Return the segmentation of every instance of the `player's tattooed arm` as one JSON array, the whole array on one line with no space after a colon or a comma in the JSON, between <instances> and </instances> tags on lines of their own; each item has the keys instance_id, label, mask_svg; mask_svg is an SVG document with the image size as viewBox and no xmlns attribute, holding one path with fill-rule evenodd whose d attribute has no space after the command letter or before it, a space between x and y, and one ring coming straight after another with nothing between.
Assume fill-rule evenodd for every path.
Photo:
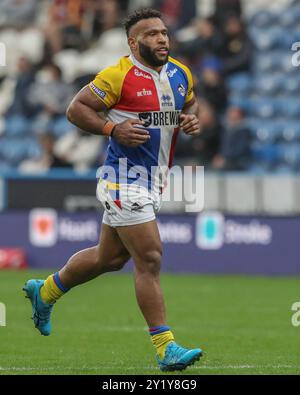
<instances>
[{"instance_id":1,"label":"player's tattooed arm","mask_svg":"<svg viewBox=\"0 0 300 395\"><path fill-rule=\"evenodd\" d=\"M89 86L85 86L74 98L67 109L67 117L69 121L81 129L90 133L102 136L104 127L107 121L106 119L99 114L99 112L105 112L107 108L104 103L95 95L90 90ZM145 129L142 128L144 122L137 119L130 119L115 125L112 131L111 136L117 140L121 144L132 147L135 147L146 142L150 137L149 132Z\"/></svg>"},{"instance_id":2,"label":"player's tattooed arm","mask_svg":"<svg viewBox=\"0 0 300 395\"><path fill-rule=\"evenodd\" d=\"M194 96L192 100L187 103L184 107L182 112L180 116L180 126L185 133L189 135L198 135L201 131L201 127L199 119L199 104L198 100Z\"/></svg>"}]
</instances>

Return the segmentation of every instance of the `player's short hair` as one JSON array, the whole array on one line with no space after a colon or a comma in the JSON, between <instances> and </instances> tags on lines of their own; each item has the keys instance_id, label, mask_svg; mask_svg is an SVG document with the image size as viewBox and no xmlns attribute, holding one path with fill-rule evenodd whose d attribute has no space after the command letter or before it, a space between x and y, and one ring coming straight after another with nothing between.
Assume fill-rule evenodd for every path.
<instances>
[{"instance_id":1,"label":"player's short hair","mask_svg":"<svg viewBox=\"0 0 300 395\"><path fill-rule=\"evenodd\" d=\"M129 36L129 33L132 26L133 26L141 20L145 19L156 18L162 19L162 16L160 12L156 10L149 8L143 8L145 9L137 10L132 13L123 21L123 25L126 31L127 37Z\"/></svg>"}]
</instances>

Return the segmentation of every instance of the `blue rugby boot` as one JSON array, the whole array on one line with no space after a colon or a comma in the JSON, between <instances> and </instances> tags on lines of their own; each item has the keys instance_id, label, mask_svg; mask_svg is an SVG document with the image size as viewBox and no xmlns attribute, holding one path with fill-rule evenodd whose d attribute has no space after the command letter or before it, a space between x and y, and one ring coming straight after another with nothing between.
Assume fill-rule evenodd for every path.
<instances>
[{"instance_id":1,"label":"blue rugby boot","mask_svg":"<svg viewBox=\"0 0 300 395\"><path fill-rule=\"evenodd\" d=\"M44 280L38 280L32 279L27 281L23 289L26 293L26 297L30 299L32 306L32 311L33 315L32 318L34 322L35 326L40 332L43 336L49 336L51 332L51 324L50 320L51 312L53 308L53 304L48 304L43 302L40 295L40 288L44 285Z\"/></svg>"},{"instance_id":2,"label":"blue rugby boot","mask_svg":"<svg viewBox=\"0 0 300 395\"><path fill-rule=\"evenodd\" d=\"M194 364L194 362L199 360L202 355L202 350L198 348L196 349L187 349L182 347L178 345L174 342L171 342L167 345L164 358L162 359L159 358L157 354L156 358L158 363L159 368L163 371L168 371L183 370L189 366Z\"/></svg>"}]
</instances>

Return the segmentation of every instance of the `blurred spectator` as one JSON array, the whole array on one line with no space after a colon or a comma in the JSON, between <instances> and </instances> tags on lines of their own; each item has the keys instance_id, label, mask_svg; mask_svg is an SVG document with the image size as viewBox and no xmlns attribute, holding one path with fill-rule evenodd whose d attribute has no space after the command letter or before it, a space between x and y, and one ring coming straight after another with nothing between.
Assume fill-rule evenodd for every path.
<instances>
[{"instance_id":1,"label":"blurred spectator","mask_svg":"<svg viewBox=\"0 0 300 395\"><path fill-rule=\"evenodd\" d=\"M158 9L162 13L164 21L168 27L172 32L185 26L196 16L196 0L191 0L187 1L181 0L153 0L153 8Z\"/></svg>"},{"instance_id":2,"label":"blurred spectator","mask_svg":"<svg viewBox=\"0 0 300 395\"><path fill-rule=\"evenodd\" d=\"M203 19L197 19L193 21L189 28L179 30L176 35L176 38L178 42L177 48L177 52L188 55L194 58L198 58L203 56L216 54L220 51L222 44L222 38L218 30L213 23L211 18L207 18Z\"/></svg>"},{"instance_id":3,"label":"blurred spectator","mask_svg":"<svg viewBox=\"0 0 300 395\"><path fill-rule=\"evenodd\" d=\"M213 15L213 19L216 25L220 27L222 26L223 19L227 17L227 15L232 15L232 14L236 15L239 19L241 19L242 13L242 9L241 0L214 0L215 4L215 10Z\"/></svg>"},{"instance_id":4,"label":"blurred spectator","mask_svg":"<svg viewBox=\"0 0 300 395\"><path fill-rule=\"evenodd\" d=\"M93 12L93 37L98 38L101 33L119 26L120 24L120 6L118 0L100 0L102 1L92 0L91 5Z\"/></svg>"},{"instance_id":5,"label":"blurred spectator","mask_svg":"<svg viewBox=\"0 0 300 395\"><path fill-rule=\"evenodd\" d=\"M240 107L233 107L235 106L229 108L227 112L225 125L221 140L221 148L220 153L215 156L213 160L213 168L221 170L245 170L249 164L250 160L250 151L251 133L245 122L245 115L243 111Z\"/></svg>"},{"instance_id":6,"label":"blurred spectator","mask_svg":"<svg viewBox=\"0 0 300 395\"><path fill-rule=\"evenodd\" d=\"M30 62L26 57L20 57L18 61L17 69L17 73L15 79L15 90L13 102L7 111L6 116L9 117L17 115L21 115L29 117L32 115L30 106L28 102L28 90L34 80L35 76L33 67Z\"/></svg>"},{"instance_id":7,"label":"blurred spectator","mask_svg":"<svg viewBox=\"0 0 300 395\"><path fill-rule=\"evenodd\" d=\"M63 81L61 69L56 64L50 64L45 66L37 73L35 82L31 86L27 93L31 107L37 112L45 112L51 117L57 115L64 115L67 107L75 93L73 87Z\"/></svg>"},{"instance_id":8,"label":"blurred spectator","mask_svg":"<svg viewBox=\"0 0 300 395\"><path fill-rule=\"evenodd\" d=\"M75 93L73 86L66 83L62 80L62 73L59 67L54 64L50 64L43 67L36 75L36 80L29 88L27 92L28 100L32 112L35 116L30 129L35 133L41 133L41 131L53 131L57 136L65 133L72 129L72 125L68 121L65 115L66 110Z\"/></svg>"},{"instance_id":9,"label":"blurred spectator","mask_svg":"<svg viewBox=\"0 0 300 395\"><path fill-rule=\"evenodd\" d=\"M85 11L90 2L82 0L53 0L48 11L48 21L45 28L45 32L52 54L55 54L65 48L72 48L81 49L84 44L83 38L81 32L83 25Z\"/></svg>"},{"instance_id":10,"label":"blurred spectator","mask_svg":"<svg viewBox=\"0 0 300 395\"><path fill-rule=\"evenodd\" d=\"M182 160L186 163L191 163L195 165L210 166L212 160L219 151L220 141L220 135L221 127L213 109L206 101L200 101L200 112L199 117L202 127L201 134L192 138L182 133L179 136L179 142L177 146L176 153L177 158Z\"/></svg>"},{"instance_id":11,"label":"blurred spectator","mask_svg":"<svg viewBox=\"0 0 300 395\"><path fill-rule=\"evenodd\" d=\"M42 152L40 157L36 160L30 159L24 161L20 163L19 169L24 172L43 172L48 170L52 168L63 167L72 167L69 163L62 158L58 157L54 152L55 139L53 135L49 133L44 133L39 136L39 139Z\"/></svg>"},{"instance_id":12,"label":"blurred spectator","mask_svg":"<svg viewBox=\"0 0 300 395\"><path fill-rule=\"evenodd\" d=\"M216 58L209 57L202 60L201 67L201 72L199 82L196 87L196 91L199 97L204 98L213 108L217 113L221 113L225 108L227 104L227 93L224 81L221 74L222 68L221 62Z\"/></svg>"},{"instance_id":13,"label":"blurred spectator","mask_svg":"<svg viewBox=\"0 0 300 395\"><path fill-rule=\"evenodd\" d=\"M128 3L128 11L131 12L135 11L136 10L141 8L145 8L152 7L153 5L153 0L129 0Z\"/></svg>"},{"instance_id":14,"label":"blurred spectator","mask_svg":"<svg viewBox=\"0 0 300 395\"><path fill-rule=\"evenodd\" d=\"M33 22L35 17L38 0L0 0L0 27L4 27L9 28L7 27L22 28L31 25Z\"/></svg>"},{"instance_id":15,"label":"blurred spectator","mask_svg":"<svg viewBox=\"0 0 300 395\"><path fill-rule=\"evenodd\" d=\"M224 21L223 28L224 39L220 54L223 61L223 70L225 75L228 75L237 72L250 70L252 54L252 44L245 29L243 22L236 15L232 14L227 16Z\"/></svg>"}]
</instances>

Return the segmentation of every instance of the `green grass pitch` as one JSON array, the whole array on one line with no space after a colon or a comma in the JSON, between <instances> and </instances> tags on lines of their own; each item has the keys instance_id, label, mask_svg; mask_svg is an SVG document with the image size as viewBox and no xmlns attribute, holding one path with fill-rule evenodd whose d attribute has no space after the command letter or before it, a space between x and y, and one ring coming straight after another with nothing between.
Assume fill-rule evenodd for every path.
<instances>
[{"instance_id":1,"label":"green grass pitch","mask_svg":"<svg viewBox=\"0 0 300 395\"><path fill-rule=\"evenodd\" d=\"M21 290L26 279L33 278L46 278L47 272L17 272L1 271L0 276L0 302L5 303L7 312L6 327L0 327L0 374L161 374L156 365L155 354L143 319L136 304L131 274L108 274L72 290L57 303L53 311L53 334L49 337L42 337L31 322L31 306ZM300 300L300 278L224 276L174 275L162 275L162 283L165 295L169 324L172 328L177 342L187 347L201 347L204 351L204 357L192 367L179 374L300 374L300 328L291 325L291 305Z\"/></svg>"}]
</instances>

